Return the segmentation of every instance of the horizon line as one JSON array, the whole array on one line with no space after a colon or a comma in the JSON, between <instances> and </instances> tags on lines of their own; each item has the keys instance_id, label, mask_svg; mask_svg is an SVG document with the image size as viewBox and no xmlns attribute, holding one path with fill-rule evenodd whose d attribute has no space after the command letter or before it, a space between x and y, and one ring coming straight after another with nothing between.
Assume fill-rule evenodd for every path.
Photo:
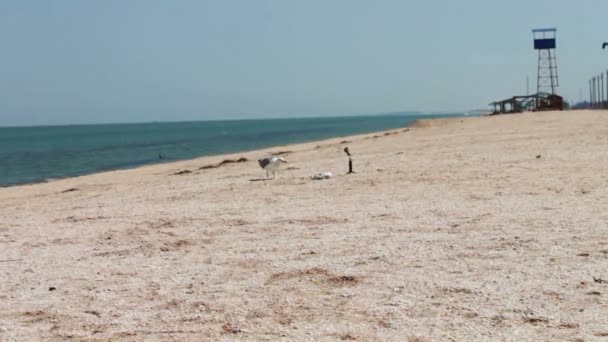
<instances>
[{"instance_id":1,"label":"horizon line","mask_svg":"<svg viewBox=\"0 0 608 342\"><path fill-rule=\"evenodd\" d=\"M148 124L182 123L197 122L241 121L268 120L314 119L358 117L367 116L398 115L443 115L467 113L473 112L478 110L470 110L466 111L438 111L434 112L430 111L398 111L371 113L346 114L328 115L294 116L296 117L269 117L247 118L208 119L194 120L165 120L143 121L119 122L104 122L82 123L47 124L29 125L14 125L0 126L0 129L7 128L22 128L45 127L85 126L110 125Z\"/></svg>"}]
</instances>

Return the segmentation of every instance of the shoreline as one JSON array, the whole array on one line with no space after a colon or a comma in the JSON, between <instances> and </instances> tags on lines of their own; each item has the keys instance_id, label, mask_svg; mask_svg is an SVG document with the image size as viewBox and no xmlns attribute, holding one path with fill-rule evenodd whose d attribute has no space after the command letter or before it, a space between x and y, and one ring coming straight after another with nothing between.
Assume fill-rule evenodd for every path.
<instances>
[{"instance_id":1,"label":"shoreline","mask_svg":"<svg viewBox=\"0 0 608 342\"><path fill-rule=\"evenodd\" d=\"M397 130L306 143L96 174L47 183L0 189L0 340L16 341L82 339L121 340L412 340L591 340L608 336L606 309L608 241L607 217L608 167L608 111L575 111L428 120ZM255 159L270 151L282 153L289 162L274 180L266 180ZM345 139L353 156L355 174L346 175L348 160L343 150ZM200 168L242 157L249 161L205 169ZM326 170L335 173L331 179L313 180L309 176Z\"/></svg>"},{"instance_id":2,"label":"shoreline","mask_svg":"<svg viewBox=\"0 0 608 342\"><path fill-rule=\"evenodd\" d=\"M7 185L0 185L0 190L17 187L30 186L45 184L96 175L120 171L124 171L135 170L146 167L164 165L169 165L175 163L180 163L197 160L205 158L221 158L224 156L228 159L236 157L241 154L248 154L280 148L287 148L293 146L316 143L320 144L327 143L334 140L355 138L368 136L381 135L387 132L397 131L403 129L409 128L421 121L434 120L468 118L481 117L476 115L464 116L459 116L454 114L443 117L414 119L416 120L408 123L402 127L359 134L338 136L324 139L307 141L298 143L277 145L263 148L255 148L250 150L246 150L228 153L205 155L192 158L167 161L153 162L133 166L129 166L122 168L116 168L94 171L93 172L63 177L44 179L37 181L26 182ZM441 115L444 114L426 114L430 116Z\"/></svg>"}]
</instances>

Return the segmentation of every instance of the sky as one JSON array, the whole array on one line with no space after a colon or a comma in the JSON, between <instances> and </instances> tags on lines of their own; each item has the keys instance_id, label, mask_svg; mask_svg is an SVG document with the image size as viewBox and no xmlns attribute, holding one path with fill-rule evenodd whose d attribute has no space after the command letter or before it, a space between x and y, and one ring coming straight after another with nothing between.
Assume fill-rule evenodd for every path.
<instances>
[{"instance_id":1,"label":"sky","mask_svg":"<svg viewBox=\"0 0 608 342\"><path fill-rule=\"evenodd\" d=\"M606 18L608 1L602 0L441 0L214 0L113 0L93 1L71 0L0 0L0 126L126 122L174 121L280 117L328 116L405 111L454 112L487 107L490 101L526 93L526 77L530 78L530 88L535 90L537 54L533 49L531 28L557 27L557 57L560 81L558 93L573 102L588 96L588 79L608 68L608 50L601 50L602 42L608 41Z\"/></svg>"}]
</instances>

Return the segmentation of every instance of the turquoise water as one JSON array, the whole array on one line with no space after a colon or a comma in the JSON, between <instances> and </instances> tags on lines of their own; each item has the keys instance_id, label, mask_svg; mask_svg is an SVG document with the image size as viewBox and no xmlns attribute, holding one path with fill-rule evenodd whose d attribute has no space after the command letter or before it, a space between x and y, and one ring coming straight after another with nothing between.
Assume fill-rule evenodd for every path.
<instances>
[{"instance_id":1,"label":"turquoise water","mask_svg":"<svg viewBox=\"0 0 608 342\"><path fill-rule=\"evenodd\" d=\"M460 115L417 115L404 113L385 115L319 118L275 119L157 123L88 125L72 126L9 127L0 128L0 187L93 173L100 171L128 168L146 164L188 159L196 157L244 151L285 144L296 143L402 127L417 119Z\"/></svg>"}]
</instances>

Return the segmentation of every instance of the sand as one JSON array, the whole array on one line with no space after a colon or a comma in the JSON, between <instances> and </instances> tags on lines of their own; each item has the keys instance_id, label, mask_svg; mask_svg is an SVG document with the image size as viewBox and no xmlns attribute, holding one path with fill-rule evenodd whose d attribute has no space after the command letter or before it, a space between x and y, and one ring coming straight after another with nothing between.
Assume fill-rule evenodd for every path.
<instances>
[{"instance_id":1,"label":"sand","mask_svg":"<svg viewBox=\"0 0 608 342\"><path fill-rule=\"evenodd\" d=\"M300 341L304 340L481 341L594 341L608 338L608 111L572 111L421 121L406 129L371 134L97 174L46 183L0 189L0 341L59 340L191 341L200 340ZM272 152L280 152L289 162L274 180L266 181L255 160ZM342 149L347 145L352 153L356 174L347 175L347 158ZM199 168L242 157L249 160L205 169ZM329 170L334 178L316 181L309 176Z\"/></svg>"}]
</instances>

